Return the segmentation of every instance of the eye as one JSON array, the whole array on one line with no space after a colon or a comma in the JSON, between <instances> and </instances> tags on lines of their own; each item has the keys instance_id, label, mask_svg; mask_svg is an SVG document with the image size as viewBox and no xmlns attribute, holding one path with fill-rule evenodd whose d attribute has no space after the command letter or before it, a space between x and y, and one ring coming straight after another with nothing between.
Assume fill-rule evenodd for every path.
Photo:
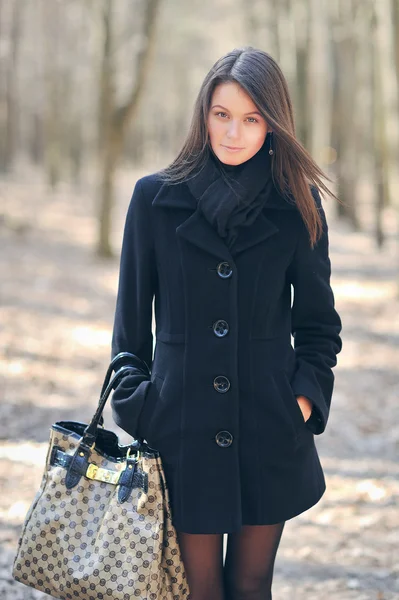
<instances>
[{"instance_id":1,"label":"eye","mask_svg":"<svg viewBox=\"0 0 399 600\"><path fill-rule=\"evenodd\" d=\"M229 116L223 111L217 111L219 112L215 113L215 116L222 116L223 119L224 117L225 116ZM254 117L248 117L248 119L253 119L253 121L251 122L257 123L260 121Z\"/></svg>"}]
</instances>

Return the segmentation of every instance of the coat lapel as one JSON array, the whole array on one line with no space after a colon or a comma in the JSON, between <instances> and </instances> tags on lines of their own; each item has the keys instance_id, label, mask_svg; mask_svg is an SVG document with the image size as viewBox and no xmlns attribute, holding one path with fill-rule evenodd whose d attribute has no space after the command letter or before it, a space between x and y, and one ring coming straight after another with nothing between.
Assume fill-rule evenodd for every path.
<instances>
[{"instance_id":1,"label":"coat lapel","mask_svg":"<svg viewBox=\"0 0 399 600\"><path fill-rule=\"evenodd\" d=\"M265 207L251 226L240 228L237 238L230 251L228 247L212 226L197 208L197 201L186 184L171 185L164 183L152 201L152 205L156 207L185 210L192 213L176 229L176 234L205 251L221 259L229 259L266 240L271 236L279 231L277 225L266 216L270 209L276 209L291 210L295 209L295 205L289 203L275 190L269 198Z\"/></svg>"}]
</instances>

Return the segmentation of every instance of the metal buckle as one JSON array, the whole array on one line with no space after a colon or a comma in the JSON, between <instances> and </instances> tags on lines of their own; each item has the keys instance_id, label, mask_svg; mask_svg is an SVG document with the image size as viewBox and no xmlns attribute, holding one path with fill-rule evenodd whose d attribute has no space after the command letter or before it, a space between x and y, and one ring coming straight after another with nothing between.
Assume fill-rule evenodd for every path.
<instances>
[{"instance_id":1,"label":"metal buckle","mask_svg":"<svg viewBox=\"0 0 399 600\"><path fill-rule=\"evenodd\" d=\"M131 450L131 446L129 446L126 456L126 458L127 460L130 456ZM140 457L140 450L137 450L136 460L137 462Z\"/></svg>"},{"instance_id":2,"label":"metal buckle","mask_svg":"<svg viewBox=\"0 0 399 600\"><path fill-rule=\"evenodd\" d=\"M101 481L108 483L114 484L114 485L118 484L120 476L122 471L113 471L109 469L102 468L90 462L86 471L86 477L90 479Z\"/></svg>"},{"instance_id":3,"label":"metal buckle","mask_svg":"<svg viewBox=\"0 0 399 600\"><path fill-rule=\"evenodd\" d=\"M119 483L120 476L124 469L122 469L119 471L114 471L110 469L99 467L93 463L90 463L87 468L85 476L90 479L104 482L109 483L116 485ZM130 458L131 451L131 447L129 447L126 455L126 459ZM136 458L134 459L138 460L140 456L140 452L138 449ZM93 450L95 442L91 448Z\"/></svg>"}]
</instances>

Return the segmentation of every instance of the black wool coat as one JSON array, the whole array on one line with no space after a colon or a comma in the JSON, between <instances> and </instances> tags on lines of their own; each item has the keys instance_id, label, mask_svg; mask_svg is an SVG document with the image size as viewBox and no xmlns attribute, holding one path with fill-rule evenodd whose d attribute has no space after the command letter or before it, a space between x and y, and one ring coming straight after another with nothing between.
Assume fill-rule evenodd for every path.
<instances>
[{"instance_id":1,"label":"black wool coat","mask_svg":"<svg viewBox=\"0 0 399 600\"><path fill-rule=\"evenodd\" d=\"M160 452L171 500L173 523L178 530L193 533L230 533L244 525L271 524L292 518L318 502L327 487L313 438L323 433L328 419L334 383L333 369L342 346L341 323L330 284L331 266L329 256L328 228L318 189L312 186L312 194L323 220L323 235L312 251L308 233L298 210L275 190L253 225L242 228L231 250L198 210L188 182L170 185L161 182L156 172L137 180L127 213L122 248L111 357L122 351L132 352L148 363L152 376L138 384L135 376L125 375L110 399L115 423L134 437L139 435ZM314 403L310 419L305 421L295 395L304 395ZM153 356L152 304L155 299L155 348Z\"/></svg>"}]
</instances>

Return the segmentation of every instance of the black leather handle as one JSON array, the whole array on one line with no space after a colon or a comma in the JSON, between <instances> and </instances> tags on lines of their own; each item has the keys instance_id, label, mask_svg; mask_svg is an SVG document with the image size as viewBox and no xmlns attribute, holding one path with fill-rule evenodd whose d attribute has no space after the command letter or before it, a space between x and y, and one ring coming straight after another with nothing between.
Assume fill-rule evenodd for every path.
<instances>
[{"instance_id":1,"label":"black leather handle","mask_svg":"<svg viewBox=\"0 0 399 600\"><path fill-rule=\"evenodd\" d=\"M83 438L81 443L90 446L95 442L97 433L98 425L103 426L104 420L102 414L109 395L121 378L126 376L130 372L141 372L150 380L151 373L147 363L134 354L127 352L121 352L112 359L106 373L102 387L98 404L97 409L89 425L85 428ZM116 371L114 376L111 379L112 371Z\"/></svg>"}]
</instances>

